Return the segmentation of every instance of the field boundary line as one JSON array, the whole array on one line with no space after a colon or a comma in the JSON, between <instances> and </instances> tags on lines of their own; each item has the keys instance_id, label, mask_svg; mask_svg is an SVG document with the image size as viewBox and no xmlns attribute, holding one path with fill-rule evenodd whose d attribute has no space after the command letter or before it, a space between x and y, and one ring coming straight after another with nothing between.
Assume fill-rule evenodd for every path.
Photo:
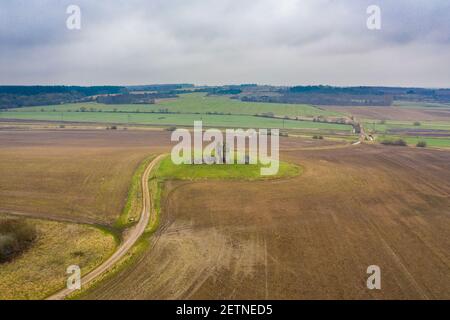
<instances>
[{"instance_id":1,"label":"field boundary line","mask_svg":"<svg viewBox=\"0 0 450 320\"><path fill-rule=\"evenodd\" d=\"M10 215L11 216L22 217L31 219L42 220L52 221L66 223L71 223L76 224L87 225L95 227L99 227L107 229L111 229L109 225L100 221L96 219L84 218L79 218L59 217L49 214L42 214L38 213L26 212L10 210L6 210L0 209L0 214Z\"/></svg>"}]
</instances>

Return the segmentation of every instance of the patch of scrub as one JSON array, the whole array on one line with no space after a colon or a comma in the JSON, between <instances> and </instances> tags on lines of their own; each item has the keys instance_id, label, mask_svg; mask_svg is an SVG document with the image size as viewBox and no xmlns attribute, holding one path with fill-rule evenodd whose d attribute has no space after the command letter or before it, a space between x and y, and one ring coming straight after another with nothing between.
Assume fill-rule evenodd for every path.
<instances>
[{"instance_id":1,"label":"patch of scrub","mask_svg":"<svg viewBox=\"0 0 450 320\"><path fill-rule=\"evenodd\" d=\"M24 219L30 224L35 225L37 236L33 245L20 255L9 262L0 264L0 300L34 299L43 299L64 287L68 276L66 272L68 265L78 265L81 269L83 275L91 271L111 255L115 249L116 245L114 237L110 234L90 226L31 219Z\"/></svg>"}]
</instances>

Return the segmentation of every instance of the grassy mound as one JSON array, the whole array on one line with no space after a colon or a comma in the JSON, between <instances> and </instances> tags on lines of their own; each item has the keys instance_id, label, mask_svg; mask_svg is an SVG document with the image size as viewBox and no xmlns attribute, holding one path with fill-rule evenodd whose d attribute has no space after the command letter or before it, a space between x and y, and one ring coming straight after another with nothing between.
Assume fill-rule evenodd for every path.
<instances>
[{"instance_id":1,"label":"grassy mound","mask_svg":"<svg viewBox=\"0 0 450 320\"><path fill-rule=\"evenodd\" d=\"M302 168L296 165L280 161L278 174L271 176L262 176L260 170L264 166L260 164L254 165L244 165L240 164L224 165L208 165L204 164L200 165L175 165L171 160L170 156L169 156L162 160L154 175L155 178L161 179L190 180L215 179L220 180L228 179L235 180L253 180L270 179L296 176L302 173Z\"/></svg>"}]
</instances>

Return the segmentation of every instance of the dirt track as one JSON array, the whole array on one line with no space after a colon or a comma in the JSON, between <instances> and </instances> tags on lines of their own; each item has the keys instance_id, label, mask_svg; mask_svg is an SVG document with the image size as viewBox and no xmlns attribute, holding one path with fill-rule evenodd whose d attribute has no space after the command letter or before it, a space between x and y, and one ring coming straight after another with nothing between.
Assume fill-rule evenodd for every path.
<instances>
[{"instance_id":1,"label":"dirt track","mask_svg":"<svg viewBox=\"0 0 450 320\"><path fill-rule=\"evenodd\" d=\"M151 214L151 201L148 186L149 175L154 167L161 159L164 155L160 155L151 162L145 171L141 179L143 194L143 207L140 220L136 226L128 233L127 238L119 247L117 251L107 260L102 264L91 272L82 278L82 286L85 286L107 271L115 265L131 248L141 236L144 232L149 222ZM75 290L65 289L47 298L47 300L61 300L65 298Z\"/></svg>"}]
</instances>

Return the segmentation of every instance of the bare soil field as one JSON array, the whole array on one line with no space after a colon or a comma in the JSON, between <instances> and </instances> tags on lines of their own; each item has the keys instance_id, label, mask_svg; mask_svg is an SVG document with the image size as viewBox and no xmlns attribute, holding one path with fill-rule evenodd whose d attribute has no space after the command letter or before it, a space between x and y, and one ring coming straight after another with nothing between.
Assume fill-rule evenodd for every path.
<instances>
[{"instance_id":1,"label":"bare soil field","mask_svg":"<svg viewBox=\"0 0 450 320\"><path fill-rule=\"evenodd\" d=\"M446 121L450 120L450 109L438 108L419 108L381 107L376 106L366 107L352 107L330 106L324 106L323 109L350 114L356 117L361 118L381 120L387 120L424 121Z\"/></svg>"},{"instance_id":2,"label":"bare soil field","mask_svg":"<svg viewBox=\"0 0 450 320\"><path fill-rule=\"evenodd\" d=\"M151 246L137 262L97 287L84 298L91 299L275 299L450 299L450 152L366 145L345 148L304 150L293 148L283 152L282 159L302 165L305 170L302 176L285 180L252 182L171 182L166 184L160 230L150 239ZM380 265L382 273L382 289L373 291L366 289L367 269L371 265Z\"/></svg>"},{"instance_id":3,"label":"bare soil field","mask_svg":"<svg viewBox=\"0 0 450 320\"><path fill-rule=\"evenodd\" d=\"M162 131L66 130L0 130L0 208L1 212L21 214L26 216L52 218L58 220L112 225L118 217L125 203L133 174L140 162L150 155L160 153L166 150L170 139L169 133Z\"/></svg>"},{"instance_id":4,"label":"bare soil field","mask_svg":"<svg viewBox=\"0 0 450 320\"><path fill-rule=\"evenodd\" d=\"M170 151L170 133L165 131L145 130L132 131L80 130L0 130L0 204L0 211L26 216L52 218L58 220L111 225L118 217L125 203L132 176L141 161L151 155ZM283 138L280 145L284 148L297 148L333 145L337 142L290 139Z\"/></svg>"},{"instance_id":5,"label":"bare soil field","mask_svg":"<svg viewBox=\"0 0 450 320\"><path fill-rule=\"evenodd\" d=\"M305 170L301 176L284 180L244 182L234 181L168 182L163 193L161 225L157 233L151 236L149 249L131 265L97 286L84 297L90 299L246 299L250 298L289 299L363 299L450 298L450 152L364 145L351 147L339 142L292 138L281 138L282 160L300 164ZM145 157L171 150L169 133L164 131L137 131L67 130L0 130L0 211L18 213L33 217L111 225L118 217L124 204L133 172ZM371 291L366 288L366 268L371 265L380 265L382 272L382 291Z\"/></svg>"},{"instance_id":6,"label":"bare soil field","mask_svg":"<svg viewBox=\"0 0 450 320\"><path fill-rule=\"evenodd\" d=\"M347 145L348 143L342 141L336 140L329 140L325 139L323 140L308 138L299 138L294 136L292 137L280 137L280 150L285 151L289 150L291 151L296 150L319 149L325 149L330 148L343 147ZM357 138L354 139L357 140Z\"/></svg>"}]
</instances>

